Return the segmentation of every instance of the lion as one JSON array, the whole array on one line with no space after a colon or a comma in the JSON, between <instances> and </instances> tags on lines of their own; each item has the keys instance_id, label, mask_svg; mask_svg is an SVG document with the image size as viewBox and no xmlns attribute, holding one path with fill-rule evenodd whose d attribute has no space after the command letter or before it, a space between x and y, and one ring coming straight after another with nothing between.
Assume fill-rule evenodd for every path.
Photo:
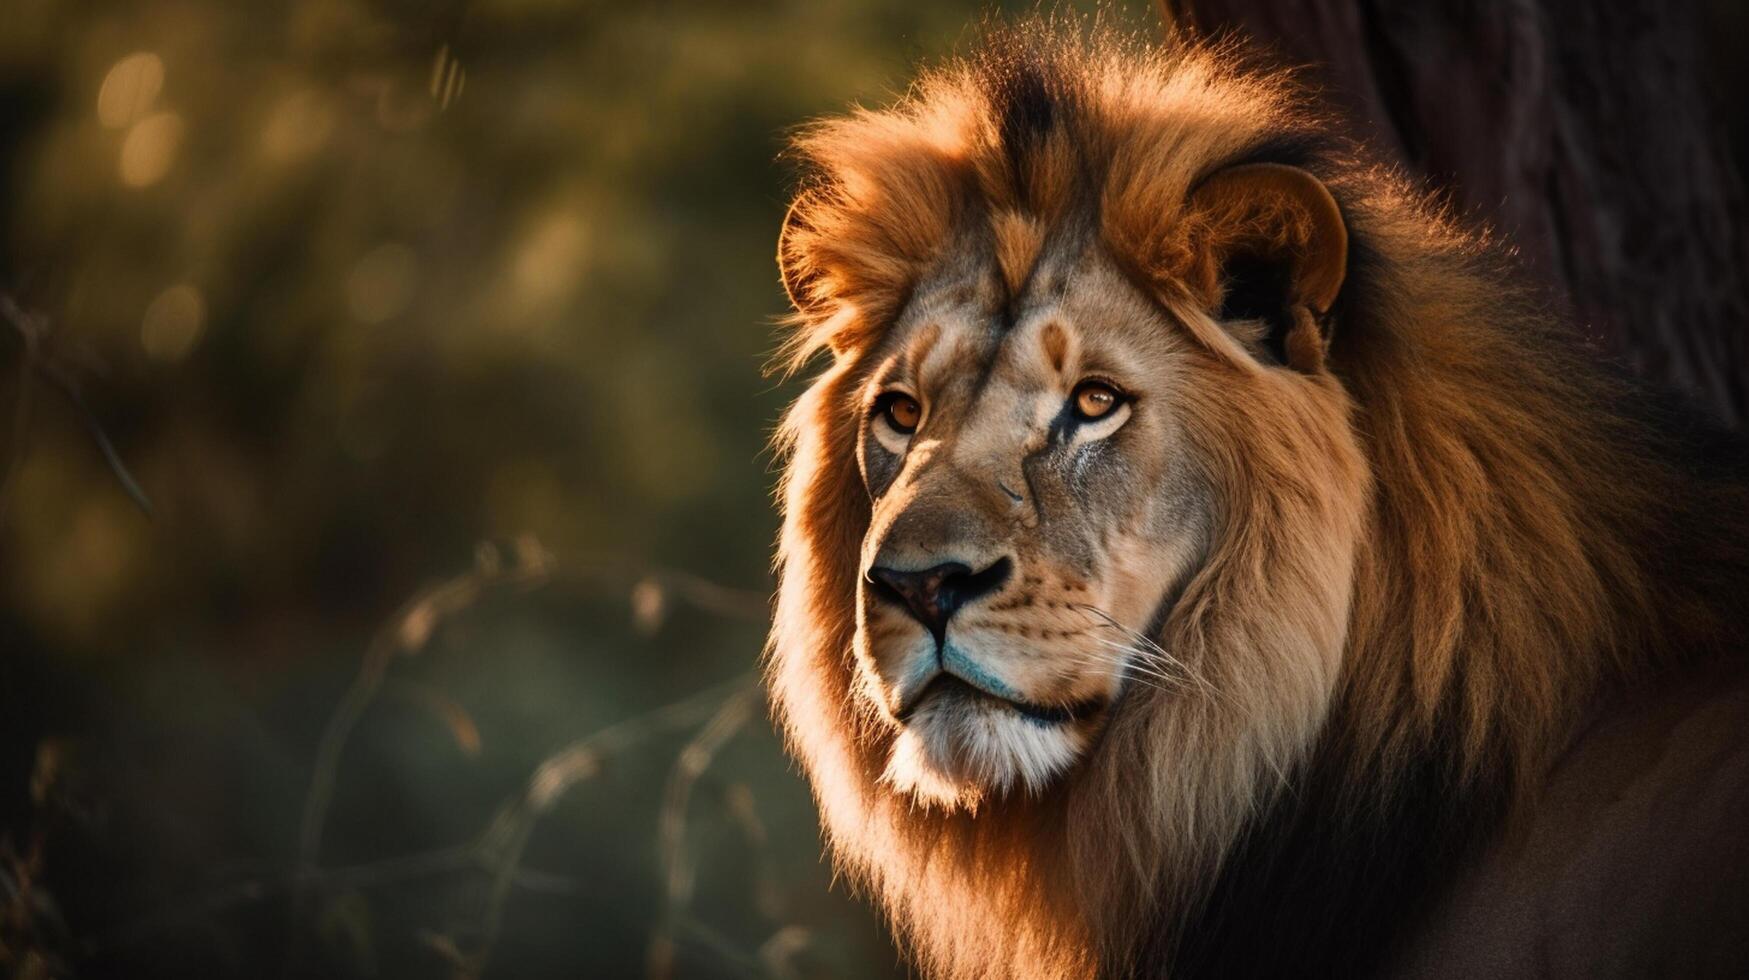
<instances>
[{"instance_id":1,"label":"lion","mask_svg":"<svg viewBox=\"0 0 1749 980\"><path fill-rule=\"evenodd\" d=\"M779 270L795 309L785 350L792 369L829 356L782 423L780 583L766 666L774 713L812 786L837 865L881 905L914 963L930 976L1555 975L1719 972L1749 963L1749 768L1741 643L1749 619L1749 492L1740 445L1643 392L1583 347L1519 278L1499 237L1464 224L1348 138L1290 74L1253 64L1235 44L1179 36L1155 46L1105 30L1036 22L995 29L974 52L929 70L896 104L810 124L793 143L805 171L779 241Z\"/></svg>"}]
</instances>

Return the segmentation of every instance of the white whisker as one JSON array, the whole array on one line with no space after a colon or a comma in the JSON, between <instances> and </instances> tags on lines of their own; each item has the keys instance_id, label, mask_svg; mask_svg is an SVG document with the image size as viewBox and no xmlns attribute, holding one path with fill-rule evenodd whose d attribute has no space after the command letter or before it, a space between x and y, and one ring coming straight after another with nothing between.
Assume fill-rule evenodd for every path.
<instances>
[{"instance_id":1,"label":"white whisker","mask_svg":"<svg viewBox=\"0 0 1749 980\"><path fill-rule=\"evenodd\" d=\"M1105 640L1094 638L1097 642L1109 647L1111 652L1085 648L1068 652L1064 657L1076 665L1113 670L1127 680L1133 680L1161 690L1174 691L1181 689L1182 683L1181 679L1166 673L1152 664L1135 659L1133 650L1124 648Z\"/></svg>"},{"instance_id":2,"label":"white whisker","mask_svg":"<svg viewBox=\"0 0 1749 980\"><path fill-rule=\"evenodd\" d=\"M1175 682L1186 680L1194 684L1206 695L1230 704L1225 697L1196 670L1183 660L1173 655L1158 642L1125 625L1098 607L1087 604L1079 604L1074 607L1090 613L1100 621L1097 625L1116 631L1130 642L1124 643L1095 637L1096 641L1116 650L1122 650L1132 664L1146 665L1155 676Z\"/></svg>"},{"instance_id":3,"label":"white whisker","mask_svg":"<svg viewBox=\"0 0 1749 980\"><path fill-rule=\"evenodd\" d=\"M1097 641L1112 653L1111 662L1130 670L1176 684L1184 682L1187 678L1179 674L1168 670L1133 647L1106 640Z\"/></svg>"},{"instance_id":4,"label":"white whisker","mask_svg":"<svg viewBox=\"0 0 1749 980\"><path fill-rule=\"evenodd\" d=\"M1119 661L1095 660L1081 661L1086 665L1091 666L1115 668L1115 672L1126 681L1131 681L1163 691L1179 691L1183 687L1175 679L1154 674L1130 664Z\"/></svg>"}]
</instances>

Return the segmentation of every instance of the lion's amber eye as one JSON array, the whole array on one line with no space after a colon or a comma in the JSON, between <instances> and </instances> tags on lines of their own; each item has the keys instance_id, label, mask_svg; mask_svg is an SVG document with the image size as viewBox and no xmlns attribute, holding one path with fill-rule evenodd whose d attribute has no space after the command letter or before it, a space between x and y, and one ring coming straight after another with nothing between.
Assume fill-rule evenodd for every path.
<instances>
[{"instance_id":1,"label":"lion's amber eye","mask_svg":"<svg viewBox=\"0 0 1749 980\"><path fill-rule=\"evenodd\" d=\"M888 423L897 431L904 434L910 434L915 431L921 419L922 410L920 405L915 399L903 394L895 393L887 396L884 400L883 414Z\"/></svg>"},{"instance_id":2,"label":"lion's amber eye","mask_svg":"<svg viewBox=\"0 0 1749 980\"><path fill-rule=\"evenodd\" d=\"M1109 415L1121 402L1121 396L1110 386L1100 382L1091 381L1083 383L1076 388L1072 396L1074 410L1079 417L1085 420L1095 420Z\"/></svg>"}]
</instances>

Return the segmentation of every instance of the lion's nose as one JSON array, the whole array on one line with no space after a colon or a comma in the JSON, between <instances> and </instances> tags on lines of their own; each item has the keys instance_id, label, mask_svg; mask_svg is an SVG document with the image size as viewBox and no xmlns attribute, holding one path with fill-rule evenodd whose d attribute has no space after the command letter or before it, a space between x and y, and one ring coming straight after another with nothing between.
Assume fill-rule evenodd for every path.
<instances>
[{"instance_id":1,"label":"lion's nose","mask_svg":"<svg viewBox=\"0 0 1749 980\"><path fill-rule=\"evenodd\" d=\"M919 571L907 571L878 566L871 567L868 574L876 595L886 600L903 606L934 635L938 644L943 641L948 620L965 604L999 589L1009 576L1012 564L1004 557L979 572L962 563L950 562Z\"/></svg>"}]
</instances>

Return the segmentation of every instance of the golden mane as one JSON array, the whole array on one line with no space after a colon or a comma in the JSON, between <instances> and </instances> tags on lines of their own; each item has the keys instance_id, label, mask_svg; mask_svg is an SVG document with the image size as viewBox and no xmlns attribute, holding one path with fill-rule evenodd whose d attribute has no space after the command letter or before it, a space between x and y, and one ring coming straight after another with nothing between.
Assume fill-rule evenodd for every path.
<instances>
[{"instance_id":1,"label":"golden mane","mask_svg":"<svg viewBox=\"0 0 1749 980\"><path fill-rule=\"evenodd\" d=\"M1130 40L1036 25L997 32L980 53L927 73L897 105L814 124L795 140L806 171L779 253L799 311L787 350L794 366L829 348L836 356L785 419L781 585L768 668L775 712L814 785L832 850L854 880L872 889L927 972L955 976L1124 972L1178 953L1184 924L1286 799L1320 819L1397 812L1410 795L1432 792L1468 827L1491 827L1528 799L1586 714L1612 692L1681 660L1722 652L1730 590L1749 581L1743 484L1704 474L1626 385L1607 379L1512 282L1497 244L1458 225L1397 174L1368 162L1283 74L1246 68L1234 48L1179 39L1151 48ZM1353 485L1359 552L1337 637L1342 656L1328 720L1311 756L1286 773L1248 770L1173 781L1156 775L1166 720L1131 715L1106 731L1095 762L1060 792L951 815L916 808L878 784L884 761L853 691L852 641L858 551L870 517L854 453L859 419L852 397L868 349L961 228L984 222L1011 291L1059 223L1093 219L1104 247L1129 277L1195 332L1220 328L1195 312L1219 300L1218 242L1258 231L1186 208L1190 192L1210 173L1243 162L1282 162L1314 173L1338 199L1353 242L1347 282L1333 312L1327 377L1263 406L1210 400L1202 431L1233 430L1232 445L1208 447L1235 468L1220 542L1163 629L1186 658L1224 642L1272 643L1285 624L1325 615L1330 600L1311 594L1330 517L1303 483ZM1702 534L1694 515L1710 513L1725 529ZM1261 376L1245 391L1288 390ZM1183 794L1226 794L1199 808Z\"/></svg>"}]
</instances>

